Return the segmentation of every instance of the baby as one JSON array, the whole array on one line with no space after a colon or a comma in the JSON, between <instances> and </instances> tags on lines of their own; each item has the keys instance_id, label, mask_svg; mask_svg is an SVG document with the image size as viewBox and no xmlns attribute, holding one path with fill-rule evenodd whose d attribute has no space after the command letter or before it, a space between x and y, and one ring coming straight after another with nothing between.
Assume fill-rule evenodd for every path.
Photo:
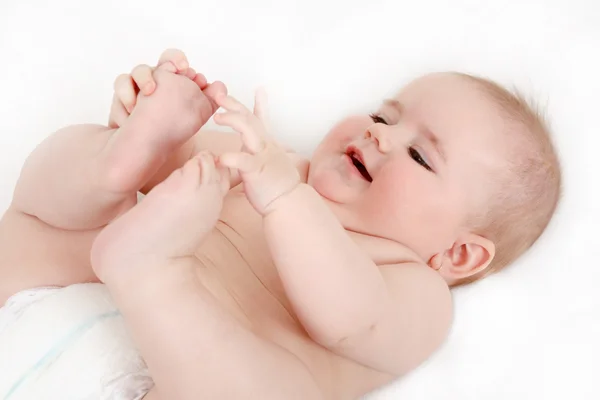
<instances>
[{"instance_id":1,"label":"baby","mask_svg":"<svg viewBox=\"0 0 600 400\"><path fill-rule=\"evenodd\" d=\"M143 399L355 399L415 368L443 344L452 322L451 287L476 280L505 267L531 246L542 233L555 211L560 191L560 169L544 122L520 99L490 81L457 73L432 74L415 80L373 114L352 116L338 123L318 145L310 162L279 147L266 127L265 100L259 92L252 111L227 94L225 86L194 72L181 51L167 50L155 68L140 66L117 79L109 126L81 125L62 129L40 144L24 165L13 200L0 225L0 306L11 296L26 289L101 281L107 286L155 383ZM214 121L238 133L197 132L214 114ZM137 192L148 194L138 204Z\"/></svg>"}]
</instances>

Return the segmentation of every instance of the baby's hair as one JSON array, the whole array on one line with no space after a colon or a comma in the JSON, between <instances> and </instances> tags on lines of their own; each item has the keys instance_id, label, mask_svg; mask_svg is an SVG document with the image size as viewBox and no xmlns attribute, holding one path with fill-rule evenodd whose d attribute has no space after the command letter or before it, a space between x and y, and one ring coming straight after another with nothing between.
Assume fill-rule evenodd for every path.
<instances>
[{"instance_id":1,"label":"baby's hair","mask_svg":"<svg viewBox=\"0 0 600 400\"><path fill-rule=\"evenodd\" d=\"M503 141L509 144L510 151L506 158L506 169L498 173L497 180L499 184L490 198L486 210L472 217L470 226L475 232L493 241L496 247L496 253L494 259L485 271L458 282L455 286L470 283L503 269L514 261L533 245L545 230L553 216L557 207L561 192L561 173L559 160L552 142L549 126L543 114L516 89L512 92L492 81L481 77L458 73L458 75L472 82L497 105L506 118L506 128L504 134L509 136Z\"/></svg>"}]
</instances>

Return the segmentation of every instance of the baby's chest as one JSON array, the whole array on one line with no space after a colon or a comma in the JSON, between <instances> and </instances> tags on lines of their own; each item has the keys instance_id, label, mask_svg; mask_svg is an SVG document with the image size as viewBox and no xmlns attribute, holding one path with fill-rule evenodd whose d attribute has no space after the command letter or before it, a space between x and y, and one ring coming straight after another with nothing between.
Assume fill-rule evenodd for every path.
<instances>
[{"instance_id":1,"label":"baby's chest","mask_svg":"<svg viewBox=\"0 0 600 400\"><path fill-rule=\"evenodd\" d=\"M231 311L238 311L245 316L246 321L250 318L255 319L253 326L259 320L262 325L281 316L274 310L281 309L289 316L288 301L277 271L274 265L262 231L262 220L246 200L242 192L230 195L226 198L221 217L215 228L206 238L196 253L198 261L198 277L213 295Z\"/></svg>"},{"instance_id":2,"label":"baby's chest","mask_svg":"<svg viewBox=\"0 0 600 400\"><path fill-rule=\"evenodd\" d=\"M350 392L358 393L382 379L381 375L334 354L311 340L297 318L284 290L276 268L271 258L262 230L262 221L242 195L232 195L227 199L221 219L216 228L206 239L197 253L200 279L223 307L224 311L230 313L248 328L266 340L275 343L298 357L319 379L319 384L323 387L329 386L332 391L339 391L334 386L346 382L343 387ZM354 396L339 396L334 398L357 398Z\"/></svg>"}]
</instances>

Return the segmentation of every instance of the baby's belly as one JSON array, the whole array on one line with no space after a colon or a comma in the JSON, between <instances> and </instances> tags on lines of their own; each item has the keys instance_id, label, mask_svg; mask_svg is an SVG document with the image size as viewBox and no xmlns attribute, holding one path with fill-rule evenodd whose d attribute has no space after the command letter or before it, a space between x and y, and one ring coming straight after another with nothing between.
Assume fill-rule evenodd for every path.
<instances>
[{"instance_id":1,"label":"baby's belly","mask_svg":"<svg viewBox=\"0 0 600 400\"><path fill-rule=\"evenodd\" d=\"M266 245L256 233L252 239L243 237L226 224L219 223L216 230L207 238L197 253L199 278L227 312L234 316L245 326L261 337L286 349L304 363L318 382L319 386L328 394L327 398L336 399L354 399L389 381L390 377L374 371L338 356L318 345L310 339L294 314L285 293L275 268L270 259Z\"/></svg>"},{"instance_id":2,"label":"baby's belly","mask_svg":"<svg viewBox=\"0 0 600 400\"><path fill-rule=\"evenodd\" d=\"M202 283L216 298L225 310L236 316L239 321L250 329L275 329L283 324L290 327L298 325L288 301L276 271L270 260L262 250L267 250L256 240L247 241L244 237L238 235L227 225L220 222L217 227L204 241L201 247L196 253L198 264L197 273Z\"/></svg>"}]
</instances>

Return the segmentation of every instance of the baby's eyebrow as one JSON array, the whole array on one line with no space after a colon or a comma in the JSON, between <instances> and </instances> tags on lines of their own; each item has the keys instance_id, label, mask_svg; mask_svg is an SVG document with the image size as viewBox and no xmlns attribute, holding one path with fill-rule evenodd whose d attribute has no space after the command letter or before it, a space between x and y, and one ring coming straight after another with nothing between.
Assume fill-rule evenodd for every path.
<instances>
[{"instance_id":1,"label":"baby's eyebrow","mask_svg":"<svg viewBox=\"0 0 600 400\"><path fill-rule=\"evenodd\" d=\"M447 159L445 151L443 146L440 142L438 138L430 129L423 125L420 125L419 129L421 133L426 139L430 141L444 162L447 163Z\"/></svg>"},{"instance_id":2,"label":"baby's eyebrow","mask_svg":"<svg viewBox=\"0 0 600 400\"><path fill-rule=\"evenodd\" d=\"M447 163L447 158L443 146L440 142L438 136L434 133L427 127L421 124L419 126L419 130L420 134L424 136L427 140L431 142L437 152L445 163ZM396 99L385 99L383 104L391 107L399 113L402 114L404 110L404 106Z\"/></svg>"},{"instance_id":3,"label":"baby's eyebrow","mask_svg":"<svg viewBox=\"0 0 600 400\"><path fill-rule=\"evenodd\" d=\"M403 107L401 103L398 100L394 99L385 99L383 103L388 106L392 107L393 108L400 113L404 112L403 111Z\"/></svg>"}]
</instances>

